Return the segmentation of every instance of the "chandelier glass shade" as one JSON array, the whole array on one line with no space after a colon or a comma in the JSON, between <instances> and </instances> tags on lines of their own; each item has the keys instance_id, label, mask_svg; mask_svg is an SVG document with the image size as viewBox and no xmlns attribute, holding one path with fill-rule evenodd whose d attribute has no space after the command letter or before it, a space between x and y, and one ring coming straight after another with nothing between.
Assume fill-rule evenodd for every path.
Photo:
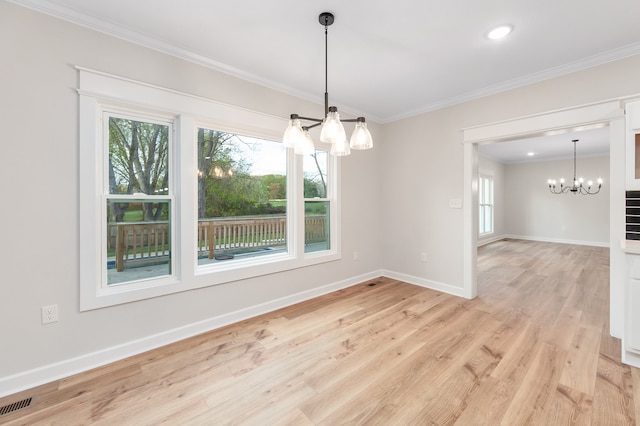
<instances>
[{"instance_id":1,"label":"chandelier glass shade","mask_svg":"<svg viewBox=\"0 0 640 426\"><path fill-rule=\"evenodd\" d=\"M293 148L296 154L314 153L315 147L308 130L321 125L320 141L331 145L330 154L336 156L343 156L350 155L352 149L361 150L373 148L373 141L364 117L359 117L355 119L341 119L337 107L328 105L327 72L328 67L327 60L327 42L328 28L334 21L334 15L328 12L324 12L319 15L319 23L325 27L325 92L324 96L325 110L325 119L302 117L297 114L291 114L288 126L283 137L283 145L288 148ZM343 123L355 123L355 127L350 139L348 141ZM312 122L306 125L302 122Z\"/></svg>"},{"instance_id":2,"label":"chandelier glass shade","mask_svg":"<svg viewBox=\"0 0 640 426\"><path fill-rule=\"evenodd\" d=\"M597 188L594 187L592 179L585 183L582 177L576 179L576 144L580 140L576 139L571 141L574 145L573 168L573 179L571 185L565 185L565 179L563 178L559 180L559 182L554 179L548 179L548 184L550 192L554 194L562 194L569 193L585 195L594 195L600 192L602 186L603 180L600 178L597 179Z\"/></svg>"}]
</instances>

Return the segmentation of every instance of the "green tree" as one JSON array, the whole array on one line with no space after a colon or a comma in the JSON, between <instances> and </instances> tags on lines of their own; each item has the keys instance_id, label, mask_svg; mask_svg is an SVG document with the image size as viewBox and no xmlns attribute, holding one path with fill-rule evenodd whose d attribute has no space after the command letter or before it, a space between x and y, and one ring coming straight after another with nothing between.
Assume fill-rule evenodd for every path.
<instances>
[{"instance_id":1,"label":"green tree","mask_svg":"<svg viewBox=\"0 0 640 426\"><path fill-rule=\"evenodd\" d=\"M320 163L319 152L317 151L309 155L313 160L316 169L313 173L305 169L305 173L303 185L304 185L304 198L313 198L317 197L321 198L325 198L327 194L326 172Z\"/></svg>"},{"instance_id":2,"label":"green tree","mask_svg":"<svg viewBox=\"0 0 640 426\"><path fill-rule=\"evenodd\" d=\"M207 189L211 187L215 181L223 178L232 176L234 167L232 155L232 149L227 142L231 141L234 135L210 129L198 128L197 136L198 152L198 218L203 218L207 217Z\"/></svg>"},{"instance_id":3,"label":"green tree","mask_svg":"<svg viewBox=\"0 0 640 426\"><path fill-rule=\"evenodd\" d=\"M243 155L243 150L250 149L251 145L245 142L237 135L206 129L198 129L199 168L198 177L198 218L204 218L237 216L263 214L268 210L269 188L265 189L261 177L253 176L249 173L250 166Z\"/></svg>"},{"instance_id":4,"label":"green tree","mask_svg":"<svg viewBox=\"0 0 640 426\"><path fill-rule=\"evenodd\" d=\"M131 194L140 193L148 195L166 194L168 190L168 150L169 126L120 118L110 117L109 122L109 189L111 194ZM147 221L160 219L163 214L162 204L150 203L142 203L143 220ZM114 203L112 212L114 220L118 222L123 221L130 204L126 203Z\"/></svg>"},{"instance_id":5,"label":"green tree","mask_svg":"<svg viewBox=\"0 0 640 426\"><path fill-rule=\"evenodd\" d=\"M283 175L273 174L261 176L263 187L267 196L269 200L282 199L286 199L286 176Z\"/></svg>"}]
</instances>

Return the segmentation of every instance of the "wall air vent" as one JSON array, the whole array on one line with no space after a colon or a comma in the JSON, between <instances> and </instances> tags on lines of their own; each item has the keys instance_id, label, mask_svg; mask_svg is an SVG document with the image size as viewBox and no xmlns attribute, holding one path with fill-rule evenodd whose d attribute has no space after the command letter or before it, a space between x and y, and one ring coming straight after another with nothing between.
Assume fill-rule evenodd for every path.
<instances>
[{"instance_id":1,"label":"wall air vent","mask_svg":"<svg viewBox=\"0 0 640 426\"><path fill-rule=\"evenodd\" d=\"M640 191L626 191L626 240L640 240Z\"/></svg>"}]
</instances>

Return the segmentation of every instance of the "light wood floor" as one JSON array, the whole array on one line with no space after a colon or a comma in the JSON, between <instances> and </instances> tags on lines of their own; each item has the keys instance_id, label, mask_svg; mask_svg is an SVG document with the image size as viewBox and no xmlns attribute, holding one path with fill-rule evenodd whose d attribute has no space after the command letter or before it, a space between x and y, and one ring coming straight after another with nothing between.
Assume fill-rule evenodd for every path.
<instances>
[{"instance_id":1,"label":"light wood floor","mask_svg":"<svg viewBox=\"0 0 640 426\"><path fill-rule=\"evenodd\" d=\"M0 406L34 395L33 406L0 418L12 424L183 425L247 424L310 425L364 424L379 425L528 425L630 425L640 418L640 371L620 364L620 341L608 335L608 249L512 240L494 243L479 249L479 298L469 301L386 278L382 278L227 327L0 400Z\"/></svg>"}]
</instances>

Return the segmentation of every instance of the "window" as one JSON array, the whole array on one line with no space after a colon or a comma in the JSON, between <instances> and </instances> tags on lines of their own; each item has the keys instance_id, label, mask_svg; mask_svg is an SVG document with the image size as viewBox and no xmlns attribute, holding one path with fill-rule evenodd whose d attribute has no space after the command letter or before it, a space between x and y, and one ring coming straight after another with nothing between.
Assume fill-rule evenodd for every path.
<instances>
[{"instance_id":1,"label":"window","mask_svg":"<svg viewBox=\"0 0 640 426\"><path fill-rule=\"evenodd\" d=\"M103 122L108 153L105 157L104 169L109 173L104 186L106 233L103 262L106 268L106 285L113 285L171 275L171 265L171 210L169 157L172 137L172 122L153 122L147 119L124 117L105 111Z\"/></svg>"},{"instance_id":2,"label":"window","mask_svg":"<svg viewBox=\"0 0 640 426\"><path fill-rule=\"evenodd\" d=\"M288 222L287 215L287 153L281 143L198 127L197 132L198 162L198 206L197 213L198 225L197 248L199 265L273 255L288 252L287 237Z\"/></svg>"},{"instance_id":3,"label":"window","mask_svg":"<svg viewBox=\"0 0 640 426\"><path fill-rule=\"evenodd\" d=\"M494 182L492 177L488 176L481 176L479 178L479 234L481 235L491 233L493 232L494 222Z\"/></svg>"},{"instance_id":4,"label":"window","mask_svg":"<svg viewBox=\"0 0 640 426\"><path fill-rule=\"evenodd\" d=\"M287 120L79 67L80 203L80 307L82 311L299 268L340 258L337 158L328 156L325 146L320 146L314 154L304 158L283 147L280 141Z\"/></svg>"}]
</instances>

